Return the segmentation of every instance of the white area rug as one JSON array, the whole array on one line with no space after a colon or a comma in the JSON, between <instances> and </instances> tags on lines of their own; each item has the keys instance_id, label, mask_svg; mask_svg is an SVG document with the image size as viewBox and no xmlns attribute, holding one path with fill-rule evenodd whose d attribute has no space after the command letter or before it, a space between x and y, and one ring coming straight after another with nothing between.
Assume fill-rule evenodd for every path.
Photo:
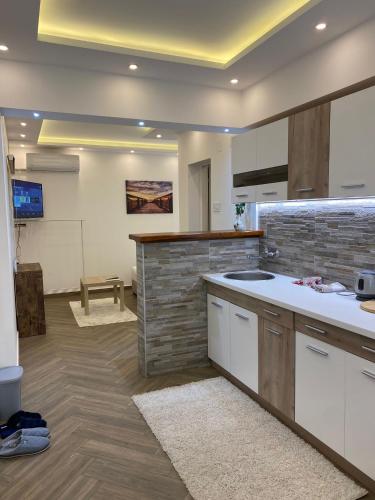
<instances>
[{"instance_id":1,"label":"white area rug","mask_svg":"<svg viewBox=\"0 0 375 500\"><path fill-rule=\"evenodd\" d=\"M77 323L81 327L93 326L132 321L137 321L137 316L126 307L124 311L121 312L119 303L114 304L113 298L105 298L99 299L90 300L89 304L90 306L90 314L86 317L84 310L81 306L81 301L75 301L69 303Z\"/></svg>"},{"instance_id":2,"label":"white area rug","mask_svg":"<svg viewBox=\"0 0 375 500\"><path fill-rule=\"evenodd\" d=\"M355 500L367 492L342 473L314 449L224 378L219 377L195 383L134 396L133 400L164 449L193 497L198 500Z\"/></svg>"}]
</instances>

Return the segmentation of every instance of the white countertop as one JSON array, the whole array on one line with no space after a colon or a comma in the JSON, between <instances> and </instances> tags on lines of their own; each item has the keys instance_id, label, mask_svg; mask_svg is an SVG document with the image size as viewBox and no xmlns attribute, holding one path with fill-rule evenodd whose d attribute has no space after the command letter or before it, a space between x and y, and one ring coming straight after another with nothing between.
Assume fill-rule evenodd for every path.
<instances>
[{"instance_id":1,"label":"white countertop","mask_svg":"<svg viewBox=\"0 0 375 500\"><path fill-rule=\"evenodd\" d=\"M370 338L375 339L375 314L369 313L360 309L360 302L356 300L355 296L341 296L334 293L319 293L308 287L293 284L294 278L272 273L276 279L260 281L241 281L224 278L224 273L220 274L206 274L201 277L207 281L273 304L339 327Z\"/></svg>"}]
</instances>

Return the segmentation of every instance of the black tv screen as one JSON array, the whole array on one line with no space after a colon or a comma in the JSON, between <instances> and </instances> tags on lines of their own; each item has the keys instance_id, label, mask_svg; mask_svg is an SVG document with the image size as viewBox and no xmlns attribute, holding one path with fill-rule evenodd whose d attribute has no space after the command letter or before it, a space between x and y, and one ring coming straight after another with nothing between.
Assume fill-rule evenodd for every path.
<instances>
[{"instance_id":1,"label":"black tv screen","mask_svg":"<svg viewBox=\"0 0 375 500\"><path fill-rule=\"evenodd\" d=\"M12 179L13 196L14 218L19 219L41 218L44 214L43 207L43 195L42 184L25 181L22 180Z\"/></svg>"}]
</instances>

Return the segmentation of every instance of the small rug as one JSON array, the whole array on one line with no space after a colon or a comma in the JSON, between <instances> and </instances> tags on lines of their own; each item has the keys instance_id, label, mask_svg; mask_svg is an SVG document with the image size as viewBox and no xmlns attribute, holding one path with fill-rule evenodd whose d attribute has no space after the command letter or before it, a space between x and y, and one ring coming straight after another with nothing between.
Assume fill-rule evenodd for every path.
<instances>
[{"instance_id":1,"label":"small rug","mask_svg":"<svg viewBox=\"0 0 375 500\"><path fill-rule=\"evenodd\" d=\"M365 490L341 472L322 455L224 378L219 377L185 385L133 396L133 400L145 419L195 500L355 500L366 494Z\"/></svg>"},{"instance_id":2,"label":"small rug","mask_svg":"<svg viewBox=\"0 0 375 500\"><path fill-rule=\"evenodd\" d=\"M105 298L99 299L90 300L89 304L90 306L90 314L86 317L84 310L81 306L81 301L75 301L69 303L77 323L81 327L94 326L101 325L124 322L137 321L137 316L131 311L126 306L124 311L120 311L120 303L114 304L113 298Z\"/></svg>"}]
</instances>

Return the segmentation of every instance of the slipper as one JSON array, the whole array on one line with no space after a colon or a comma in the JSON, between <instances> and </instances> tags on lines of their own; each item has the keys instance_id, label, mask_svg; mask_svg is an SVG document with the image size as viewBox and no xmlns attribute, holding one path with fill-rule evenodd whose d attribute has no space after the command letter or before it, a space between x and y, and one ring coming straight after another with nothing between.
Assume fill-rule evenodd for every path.
<instances>
[{"instance_id":1,"label":"slipper","mask_svg":"<svg viewBox=\"0 0 375 500\"><path fill-rule=\"evenodd\" d=\"M17 423L19 423L21 419L29 418L34 419L42 419L42 417L40 413L27 412L22 410L20 410L12 415L8 420L7 422L7 426L12 427L16 427Z\"/></svg>"},{"instance_id":2,"label":"slipper","mask_svg":"<svg viewBox=\"0 0 375 500\"><path fill-rule=\"evenodd\" d=\"M47 428L47 422L42 419L26 419L28 418L23 419L21 418L19 422L14 427L10 427L7 425L0 426L0 436L3 440L8 437L12 434L21 429L42 428Z\"/></svg>"},{"instance_id":3,"label":"slipper","mask_svg":"<svg viewBox=\"0 0 375 500\"><path fill-rule=\"evenodd\" d=\"M50 441L47 437L33 436L22 436L22 435L15 439L11 440L4 443L0 446L0 458L12 458L22 456L33 455L41 453L50 447Z\"/></svg>"},{"instance_id":4,"label":"slipper","mask_svg":"<svg viewBox=\"0 0 375 500\"><path fill-rule=\"evenodd\" d=\"M34 436L45 437L50 438L50 433L48 429L49 428L39 427L37 428L21 429L15 432L9 436L4 440L2 444L4 444L9 441L11 440L18 439L18 437L23 436Z\"/></svg>"}]
</instances>

